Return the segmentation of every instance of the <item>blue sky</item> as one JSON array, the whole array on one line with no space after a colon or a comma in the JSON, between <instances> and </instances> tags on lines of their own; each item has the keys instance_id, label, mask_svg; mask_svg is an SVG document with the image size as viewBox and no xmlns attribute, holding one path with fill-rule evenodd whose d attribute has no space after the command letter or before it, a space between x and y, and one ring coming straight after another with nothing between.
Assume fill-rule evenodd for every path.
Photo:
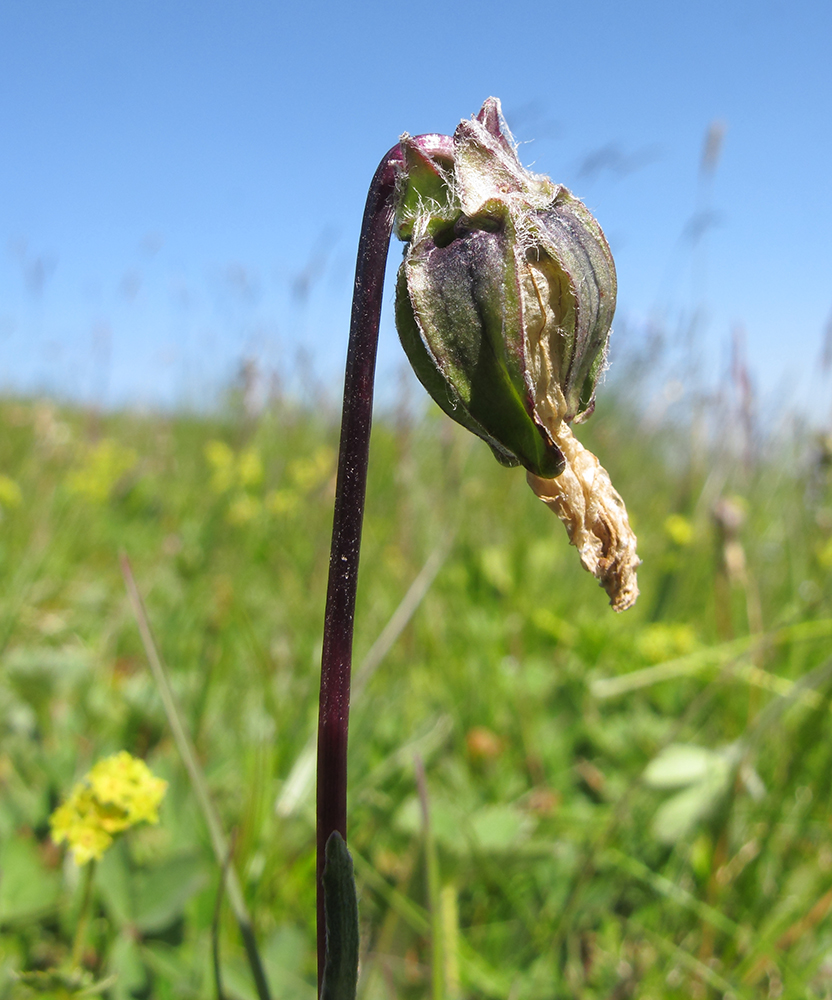
<instances>
[{"instance_id":1,"label":"blue sky","mask_svg":"<svg viewBox=\"0 0 832 1000\"><path fill-rule=\"evenodd\" d=\"M549 2L513 8L498 2L311 2L290 5L249 0L4 0L0 19L0 387L29 391L45 389L105 403L199 402L251 355L289 381L299 369L333 387L342 375L356 241L367 185L379 158L403 132L450 131L489 95L499 96L526 163L570 187L595 212L612 245L620 275L616 339L641 337L648 324L674 335L695 316L694 350L709 379L725 375L733 332L742 327L751 371L766 400L782 390L811 407L828 398L829 377L821 365L825 330L832 316L832 6L823 0L670 3ZM394 387L402 358L387 310L381 345L381 378ZM714 121L725 127L720 157L711 173L700 170L704 136ZM694 217L706 225L698 240L692 239Z\"/></svg>"}]
</instances>

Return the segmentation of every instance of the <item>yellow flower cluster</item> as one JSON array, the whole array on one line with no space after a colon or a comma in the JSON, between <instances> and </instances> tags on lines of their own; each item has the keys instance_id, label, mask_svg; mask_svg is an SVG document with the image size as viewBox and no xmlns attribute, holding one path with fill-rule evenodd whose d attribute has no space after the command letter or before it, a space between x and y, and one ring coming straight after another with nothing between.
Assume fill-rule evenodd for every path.
<instances>
[{"instance_id":1,"label":"yellow flower cluster","mask_svg":"<svg viewBox=\"0 0 832 1000\"><path fill-rule=\"evenodd\" d=\"M0 511L4 507L18 507L22 502L22 492L18 484L12 479L6 475L0 474Z\"/></svg>"},{"instance_id":2,"label":"yellow flower cluster","mask_svg":"<svg viewBox=\"0 0 832 1000\"><path fill-rule=\"evenodd\" d=\"M259 452L252 446L245 448L237 456L228 444L219 440L211 440L206 445L204 451L207 460L212 469L211 487L213 491L219 494L224 493L236 487L244 489L259 484L263 477L263 465Z\"/></svg>"},{"instance_id":3,"label":"yellow flower cluster","mask_svg":"<svg viewBox=\"0 0 832 1000\"><path fill-rule=\"evenodd\" d=\"M76 863L82 865L93 859L99 859L111 844L115 835L140 822L157 823L159 806L167 788L167 782L154 776L144 762L122 751L98 762L73 790L68 800L56 809L50 819L52 838L56 844L67 841Z\"/></svg>"},{"instance_id":4,"label":"yellow flower cluster","mask_svg":"<svg viewBox=\"0 0 832 1000\"><path fill-rule=\"evenodd\" d=\"M823 569L832 569L832 537L819 545L816 551L818 562Z\"/></svg>"},{"instance_id":5,"label":"yellow flower cluster","mask_svg":"<svg viewBox=\"0 0 832 1000\"><path fill-rule=\"evenodd\" d=\"M280 516L290 514L301 507L305 496L322 486L335 476L335 454L330 448L320 448L313 455L296 459L287 466L285 477L288 485L262 494L264 471L262 458L255 446L249 446L236 453L225 441L211 440L205 446L204 453L211 470L211 489L216 495L228 495L227 520L234 525L245 525L264 513Z\"/></svg>"},{"instance_id":6,"label":"yellow flower cluster","mask_svg":"<svg viewBox=\"0 0 832 1000\"><path fill-rule=\"evenodd\" d=\"M685 547L691 544L694 539L694 527L691 521L682 515L676 514L672 514L665 519L664 524L664 531L674 544L680 547Z\"/></svg>"},{"instance_id":7,"label":"yellow flower cluster","mask_svg":"<svg viewBox=\"0 0 832 1000\"><path fill-rule=\"evenodd\" d=\"M636 644L639 652L649 663L656 664L693 653L698 644L695 630L690 625L683 623L665 623L660 622L647 625L637 634Z\"/></svg>"},{"instance_id":8,"label":"yellow flower cluster","mask_svg":"<svg viewBox=\"0 0 832 1000\"><path fill-rule=\"evenodd\" d=\"M287 466L285 477L290 486L270 491L265 498L266 510L277 516L291 514L301 507L305 496L322 487L329 481L334 481L336 462L336 453L329 448L321 446L310 456L297 458Z\"/></svg>"},{"instance_id":9,"label":"yellow flower cluster","mask_svg":"<svg viewBox=\"0 0 832 1000\"><path fill-rule=\"evenodd\" d=\"M134 468L138 459L135 450L124 446L112 439L105 438L93 445L86 451L77 467L68 475L66 485L69 491L94 503L103 504L108 501L115 488L123 477Z\"/></svg>"}]
</instances>

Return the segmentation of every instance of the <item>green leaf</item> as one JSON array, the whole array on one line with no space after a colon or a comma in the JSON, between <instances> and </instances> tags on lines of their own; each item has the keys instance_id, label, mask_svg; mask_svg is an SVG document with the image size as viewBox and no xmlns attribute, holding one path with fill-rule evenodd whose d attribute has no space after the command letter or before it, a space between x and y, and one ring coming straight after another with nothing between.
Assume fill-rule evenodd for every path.
<instances>
[{"instance_id":1,"label":"green leaf","mask_svg":"<svg viewBox=\"0 0 832 1000\"><path fill-rule=\"evenodd\" d=\"M41 863L36 846L31 839L16 836L9 839L0 849L0 922L7 923L33 917L56 906L59 888L57 873L49 870Z\"/></svg>"},{"instance_id":2,"label":"green leaf","mask_svg":"<svg viewBox=\"0 0 832 1000\"><path fill-rule=\"evenodd\" d=\"M690 744L671 744L662 750L648 765L644 773L644 780L650 787L658 789L681 788L704 780L714 773L723 771L727 764L724 756L710 749Z\"/></svg>"},{"instance_id":3,"label":"green leaf","mask_svg":"<svg viewBox=\"0 0 832 1000\"><path fill-rule=\"evenodd\" d=\"M342 837L336 830L330 836L326 845L326 863L323 875L325 898L326 942L326 957L321 996L322 1000L355 1000L357 987L359 946L358 910L352 860Z\"/></svg>"},{"instance_id":4,"label":"green leaf","mask_svg":"<svg viewBox=\"0 0 832 1000\"><path fill-rule=\"evenodd\" d=\"M472 832L479 848L485 852L504 853L516 847L520 841L526 840L532 825L529 818L511 805L496 804L483 807L476 812L471 819Z\"/></svg>"},{"instance_id":5,"label":"green leaf","mask_svg":"<svg viewBox=\"0 0 832 1000\"><path fill-rule=\"evenodd\" d=\"M96 885L112 918L121 926L132 925L144 932L160 931L169 926L182 912L186 903L205 885L208 875L204 860L194 853L179 854L151 867L135 868L131 865L124 840L116 843L102 858L96 874Z\"/></svg>"},{"instance_id":6,"label":"green leaf","mask_svg":"<svg viewBox=\"0 0 832 1000\"><path fill-rule=\"evenodd\" d=\"M715 807L720 798L724 794L730 779L730 772L726 771L722 777L716 776L697 783L674 795L657 810L653 823L653 830L655 837L664 843L672 844L686 835L698 821L707 817Z\"/></svg>"},{"instance_id":7,"label":"green leaf","mask_svg":"<svg viewBox=\"0 0 832 1000\"><path fill-rule=\"evenodd\" d=\"M140 947L132 932L124 931L117 938L111 950L109 961L109 969L116 977L112 992L114 1000L130 1000L146 988L148 973L142 958Z\"/></svg>"},{"instance_id":8,"label":"green leaf","mask_svg":"<svg viewBox=\"0 0 832 1000\"><path fill-rule=\"evenodd\" d=\"M455 809L439 796L431 798L430 815L432 833L439 846L460 856L469 854L470 844L465 835L460 819L459 810ZM404 801L395 818L395 824L402 832L415 836L421 832L423 823L420 805L417 797L413 796Z\"/></svg>"},{"instance_id":9,"label":"green leaf","mask_svg":"<svg viewBox=\"0 0 832 1000\"><path fill-rule=\"evenodd\" d=\"M132 879L127 857L126 846L123 840L119 840L106 852L98 864L95 875L96 887L111 917L118 926L132 925L135 918L134 884Z\"/></svg>"},{"instance_id":10,"label":"green leaf","mask_svg":"<svg viewBox=\"0 0 832 1000\"><path fill-rule=\"evenodd\" d=\"M691 744L670 744L646 767L643 778L646 784L657 789L682 788L657 810L653 824L653 833L661 842L672 843L686 835L695 823L707 816L727 789L741 756L742 748L739 743L733 743L717 751Z\"/></svg>"},{"instance_id":11,"label":"green leaf","mask_svg":"<svg viewBox=\"0 0 832 1000\"><path fill-rule=\"evenodd\" d=\"M308 938L299 928L289 925L285 925L276 929L263 946L263 959L274 994L282 1000L312 1000L315 991L305 979L303 973L308 951Z\"/></svg>"},{"instance_id":12,"label":"green leaf","mask_svg":"<svg viewBox=\"0 0 832 1000\"><path fill-rule=\"evenodd\" d=\"M175 856L156 866L135 873L135 924L143 932L159 931L170 925L182 912L187 901L206 884L208 877L203 860L198 855Z\"/></svg>"}]
</instances>

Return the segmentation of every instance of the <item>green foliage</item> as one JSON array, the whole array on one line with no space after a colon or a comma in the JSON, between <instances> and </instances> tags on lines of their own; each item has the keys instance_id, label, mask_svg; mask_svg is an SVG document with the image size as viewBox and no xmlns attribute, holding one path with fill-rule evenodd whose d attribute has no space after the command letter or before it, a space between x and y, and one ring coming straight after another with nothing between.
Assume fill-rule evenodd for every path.
<instances>
[{"instance_id":1,"label":"green foliage","mask_svg":"<svg viewBox=\"0 0 832 1000\"><path fill-rule=\"evenodd\" d=\"M336 830L328 838L326 846L326 861L322 879L325 896L326 954L325 966L321 989L321 1000L355 1000L356 996L360 946L359 937L359 923L354 868L343 838Z\"/></svg>"},{"instance_id":2,"label":"green foliage","mask_svg":"<svg viewBox=\"0 0 832 1000\"><path fill-rule=\"evenodd\" d=\"M749 466L718 452L695 459L683 430L650 432L622 404L608 403L579 434L603 459L632 514L643 562L637 608L617 617L569 547L561 526L530 493L521 474L498 466L485 448L445 420L378 421L374 431L356 624L356 672L433 551L444 544L442 568L381 664L356 686L351 735L350 847L359 891L362 953L358 1000L426 997L543 1000L832 997L832 859L829 653L832 624L832 489L828 467L812 465L807 441ZM256 423L229 412L220 418L95 416L42 403L6 401L0 412L0 999L36 994L70 953L81 894L79 871L48 838L49 813L97 759L125 748L170 783L157 826L137 827L104 856L97 871L82 983L114 999L212 997L212 927L220 877L204 825L149 672L119 571L118 550L126 550L215 803L234 844L234 858L275 997L310 1000L315 994L314 792L307 745L314 732L337 437L335 424L277 405ZM228 999L255 997L236 923L224 905L218 929L223 991ZM733 535L711 515L718 498L740 495L744 523ZM424 761L426 810L419 800L414 760Z\"/></svg>"}]
</instances>

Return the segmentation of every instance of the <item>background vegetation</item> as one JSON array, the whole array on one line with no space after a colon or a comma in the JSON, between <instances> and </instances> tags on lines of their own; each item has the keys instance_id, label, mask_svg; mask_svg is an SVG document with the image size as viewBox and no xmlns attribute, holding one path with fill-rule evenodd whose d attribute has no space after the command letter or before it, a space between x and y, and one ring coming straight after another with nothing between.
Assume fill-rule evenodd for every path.
<instances>
[{"instance_id":1,"label":"background vegetation","mask_svg":"<svg viewBox=\"0 0 832 1000\"><path fill-rule=\"evenodd\" d=\"M674 425L637 416L614 390L579 436L598 453L628 504L640 542L642 595L635 610L616 617L568 544L562 528L529 491L520 472L499 468L484 446L442 418L382 417L374 430L357 622L357 681L351 737L351 831L363 927L361 997L517 1000L832 997L832 872L830 696L832 692L832 489L829 447L799 430L761 447L750 434L736 438L724 410L713 425L694 412ZM103 415L43 403L6 399L0 415L0 998L25 995L14 973L56 966L68 955L80 900L79 871L49 839L48 815L97 758L127 748L170 782L158 827L137 828L105 856L96 873L96 906L84 962L100 979L115 972L112 999L212 997L212 928L220 878L205 826L170 732L120 575L118 552L127 552L162 656L234 852L275 998L309 1000L314 996L314 796L311 764L338 422L329 412L275 402L255 419L234 399L216 417ZM255 996L236 926L225 905L218 932L226 997Z\"/></svg>"}]
</instances>

